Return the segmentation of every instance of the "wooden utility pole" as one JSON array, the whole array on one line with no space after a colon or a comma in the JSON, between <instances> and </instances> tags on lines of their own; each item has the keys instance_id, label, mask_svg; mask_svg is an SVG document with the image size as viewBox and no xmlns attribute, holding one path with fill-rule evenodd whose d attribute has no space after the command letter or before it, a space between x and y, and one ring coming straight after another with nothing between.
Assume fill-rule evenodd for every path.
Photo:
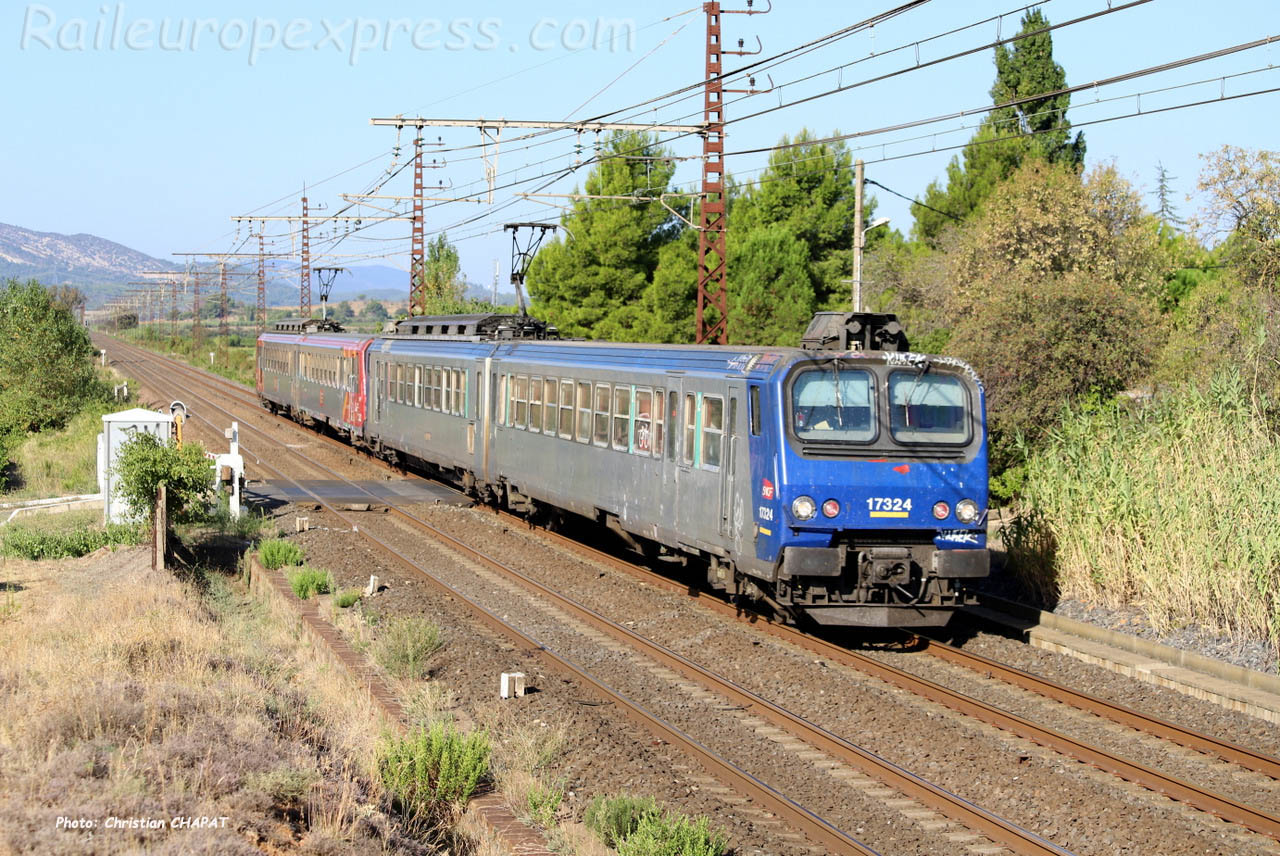
<instances>
[{"instance_id":1,"label":"wooden utility pole","mask_svg":"<svg viewBox=\"0 0 1280 856\"><path fill-rule=\"evenodd\" d=\"M864 162L859 158L855 163L855 203L853 243L852 296L852 311L857 312L862 312L862 261L864 242L863 206L864 190Z\"/></svg>"}]
</instances>

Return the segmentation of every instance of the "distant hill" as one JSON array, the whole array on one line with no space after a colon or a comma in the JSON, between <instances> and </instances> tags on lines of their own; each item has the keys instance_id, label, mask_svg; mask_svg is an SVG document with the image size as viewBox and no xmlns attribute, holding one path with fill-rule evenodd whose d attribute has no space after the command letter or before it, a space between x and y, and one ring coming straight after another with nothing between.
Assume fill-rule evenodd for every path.
<instances>
[{"instance_id":1,"label":"distant hill","mask_svg":"<svg viewBox=\"0 0 1280 856\"><path fill-rule=\"evenodd\" d=\"M173 269L173 262L157 259L117 243L89 234L68 235L35 231L0 223L0 279L16 278L21 279L34 278L48 285L65 283L79 286L120 285L138 279L143 271Z\"/></svg>"}]
</instances>

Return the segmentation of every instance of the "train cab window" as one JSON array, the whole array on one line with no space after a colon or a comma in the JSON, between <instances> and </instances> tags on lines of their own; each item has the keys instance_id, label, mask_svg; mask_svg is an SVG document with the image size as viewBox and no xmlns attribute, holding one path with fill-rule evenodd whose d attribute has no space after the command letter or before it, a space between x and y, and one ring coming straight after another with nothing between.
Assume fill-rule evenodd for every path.
<instances>
[{"instance_id":1,"label":"train cab window","mask_svg":"<svg viewBox=\"0 0 1280 856\"><path fill-rule=\"evenodd\" d=\"M465 382L465 373L460 369L453 369L455 397L454 398L454 414L460 416L464 415L466 395Z\"/></svg>"},{"instance_id":2,"label":"train cab window","mask_svg":"<svg viewBox=\"0 0 1280 856\"><path fill-rule=\"evenodd\" d=\"M611 388L609 384L597 384L595 388L595 402L593 440L595 445L605 447L609 446L609 438L611 394Z\"/></svg>"},{"instance_id":3,"label":"train cab window","mask_svg":"<svg viewBox=\"0 0 1280 856\"><path fill-rule=\"evenodd\" d=\"M653 432L653 393L646 389L637 389L635 393L635 415L633 424L632 451L638 454L650 455L654 441Z\"/></svg>"},{"instance_id":4,"label":"train cab window","mask_svg":"<svg viewBox=\"0 0 1280 856\"><path fill-rule=\"evenodd\" d=\"M543 409L542 405L543 391L543 381L541 377L535 376L530 379L530 393L528 431L541 432L543 419Z\"/></svg>"},{"instance_id":5,"label":"train cab window","mask_svg":"<svg viewBox=\"0 0 1280 856\"><path fill-rule=\"evenodd\" d=\"M682 455L684 465L692 465L694 461L696 444L697 416L696 400L694 394L686 394L684 410L684 439Z\"/></svg>"},{"instance_id":6,"label":"train cab window","mask_svg":"<svg viewBox=\"0 0 1280 856\"><path fill-rule=\"evenodd\" d=\"M544 382L544 399L545 405L543 429L543 433L553 437L556 435L558 422L558 409L559 383L557 379L547 378Z\"/></svg>"},{"instance_id":7,"label":"train cab window","mask_svg":"<svg viewBox=\"0 0 1280 856\"><path fill-rule=\"evenodd\" d=\"M574 381L567 379L562 379L560 383L559 400L559 437L568 440L572 440L574 435L574 415L575 411L574 390Z\"/></svg>"},{"instance_id":8,"label":"train cab window","mask_svg":"<svg viewBox=\"0 0 1280 856\"><path fill-rule=\"evenodd\" d=\"M528 377L517 375L513 389L513 398L514 426L522 429L526 427L527 421Z\"/></svg>"},{"instance_id":9,"label":"train cab window","mask_svg":"<svg viewBox=\"0 0 1280 856\"><path fill-rule=\"evenodd\" d=\"M592 401L591 384L587 382L578 382L577 387L577 411L578 415L576 437L577 442L584 443L590 443L592 416L592 411L591 407Z\"/></svg>"},{"instance_id":10,"label":"train cab window","mask_svg":"<svg viewBox=\"0 0 1280 856\"><path fill-rule=\"evenodd\" d=\"M717 396L704 396L702 400L701 439L701 466L710 469L718 469L721 464L724 428L724 399Z\"/></svg>"},{"instance_id":11,"label":"train cab window","mask_svg":"<svg viewBox=\"0 0 1280 856\"><path fill-rule=\"evenodd\" d=\"M613 421L612 444L614 449L622 451L629 451L631 414L631 391L630 387L619 385L614 388Z\"/></svg>"},{"instance_id":12,"label":"train cab window","mask_svg":"<svg viewBox=\"0 0 1280 856\"><path fill-rule=\"evenodd\" d=\"M802 370L793 382L791 390L791 418L796 436L803 441L866 443L874 440L877 432L874 402L874 386L871 373L856 369L842 369L834 363L828 367Z\"/></svg>"},{"instance_id":13,"label":"train cab window","mask_svg":"<svg viewBox=\"0 0 1280 856\"><path fill-rule=\"evenodd\" d=\"M761 436L762 420L760 409L760 386L750 386L749 413L750 434L753 436Z\"/></svg>"},{"instance_id":14,"label":"train cab window","mask_svg":"<svg viewBox=\"0 0 1280 856\"><path fill-rule=\"evenodd\" d=\"M967 396L961 381L958 377L919 372L897 371L889 375L890 429L894 440L903 443L966 443L969 438Z\"/></svg>"}]
</instances>

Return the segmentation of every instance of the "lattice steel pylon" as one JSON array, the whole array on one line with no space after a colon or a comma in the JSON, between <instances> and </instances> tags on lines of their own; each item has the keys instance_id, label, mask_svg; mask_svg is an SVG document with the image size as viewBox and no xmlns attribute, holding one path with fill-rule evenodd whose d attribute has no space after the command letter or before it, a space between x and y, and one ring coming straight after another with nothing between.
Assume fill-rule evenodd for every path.
<instances>
[{"instance_id":1,"label":"lattice steel pylon","mask_svg":"<svg viewBox=\"0 0 1280 856\"><path fill-rule=\"evenodd\" d=\"M265 257L264 236L261 226L258 235L257 301L257 332L259 336L265 331L266 317Z\"/></svg>"},{"instance_id":2,"label":"lattice steel pylon","mask_svg":"<svg viewBox=\"0 0 1280 856\"><path fill-rule=\"evenodd\" d=\"M771 1L766 9L754 10L752 0L747 0L746 10L722 10L720 2L713 1L702 4L706 19L702 201L699 222L699 241L697 263L698 285L696 312L696 343L727 344L728 321L727 294L727 215L724 191L724 115L723 56L728 55L745 55L760 52L742 50L740 40L738 50L723 50L721 14L762 14L771 10Z\"/></svg>"},{"instance_id":3,"label":"lattice steel pylon","mask_svg":"<svg viewBox=\"0 0 1280 856\"><path fill-rule=\"evenodd\" d=\"M302 211L300 243L301 255L300 280L300 316L305 319L310 319L312 312L312 306L310 288L311 275L308 210L308 199L304 194L301 198Z\"/></svg>"},{"instance_id":4,"label":"lattice steel pylon","mask_svg":"<svg viewBox=\"0 0 1280 856\"><path fill-rule=\"evenodd\" d=\"M726 345L728 324L726 268L726 236L727 224L723 182L724 123L722 70L723 66L723 48L721 40L721 5L713 0L702 5L706 16L706 81L704 91L704 112L702 200L699 222L699 238L697 266L696 342L700 344L710 341ZM717 317L708 320L707 309L714 309Z\"/></svg>"},{"instance_id":5,"label":"lattice steel pylon","mask_svg":"<svg viewBox=\"0 0 1280 856\"><path fill-rule=\"evenodd\" d=\"M226 350L229 346L229 330L228 313L226 264L222 261L219 265L219 283L220 291L219 314L219 332L220 348Z\"/></svg>"},{"instance_id":6,"label":"lattice steel pylon","mask_svg":"<svg viewBox=\"0 0 1280 856\"><path fill-rule=\"evenodd\" d=\"M192 279L193 290L192 294L193 318L192 336L193 346L193 353L198 353L203 340L203 331L201 317L200 292L200 275L198 271Z\"/></svg>"},{"instance_id":7,"label":"lattice steel pylon","mask_svg":"<svg viewBox=\"0 0 1280 856\"><path fill-rule=\"evenodd\" d=\"M413 190L411 238L409 315L414 316L425 314L426 294L425 237L424 217L423 140L420 130L414 140Z\"/></svg>"}]
</instances>

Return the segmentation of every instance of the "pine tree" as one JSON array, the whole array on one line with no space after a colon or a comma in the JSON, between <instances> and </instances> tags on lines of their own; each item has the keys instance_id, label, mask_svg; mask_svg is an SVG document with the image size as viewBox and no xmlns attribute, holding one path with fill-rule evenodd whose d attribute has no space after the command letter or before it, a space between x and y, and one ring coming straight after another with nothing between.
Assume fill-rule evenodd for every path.
<instances>
[{"instance_id":1,"label":"pine tree","mask_svg":"<svg viewBox=\"0 0 1280 856\"><path fill-rule=\"evenodd\" d=\"M1032 97L1066 88L1065 70L1054 61L1048 20L1038 8L1023 15L1019 35L1033 33L1015 41L1012 48L1000 44L995 50L996 79L990 92L993 104L1006 105L991 111L962 153L962 159L954 156L947 168L947 183L945 189L936 181L928 186L923 203L912 206L916 236L931 243L954 218L966 218L982 204L998 183L1009 177L1026 159L1039 158L1055 164L1067 163L1078 171L1084 163L1085 143L1081 132L1072 139L1066 113L1071 101L1069 93Z\"/></svg>"},{"instance_id":2,"label":"pine tree","mask_svg":"<svg viewBox=\"0 0 1280 856\"><path fill-rule=\"evenodd\" d=\"M1185 220L1179 217L1172 201L1172 193L1171 183L1176 180L1177 176L1171 176L1161 162L1157 163L1157 188L1155 192L1158 200L1157 216L1162 226L1171 227L1177 227L1185 224Z\"/></svg>"},{"instance_id":3,"label":"pine tree","mask_svg":"<svg viewBox=\"0 0 1280 856\"><path fill-rule=\"evenodd\" d=\"M649 324L641 303L655 273L661 248L680 234L679 223L658 201L578 200L561 219L565 238L544 246L531 264L526 278L535 313L558 326L563 334L627 341L646 337ZM599 162L593 167L584 185L585 194L605 196L633 196L654 199L667 190L674 168L652 134L615 132L603 147Z\"/></svg>"}]
</instances>

